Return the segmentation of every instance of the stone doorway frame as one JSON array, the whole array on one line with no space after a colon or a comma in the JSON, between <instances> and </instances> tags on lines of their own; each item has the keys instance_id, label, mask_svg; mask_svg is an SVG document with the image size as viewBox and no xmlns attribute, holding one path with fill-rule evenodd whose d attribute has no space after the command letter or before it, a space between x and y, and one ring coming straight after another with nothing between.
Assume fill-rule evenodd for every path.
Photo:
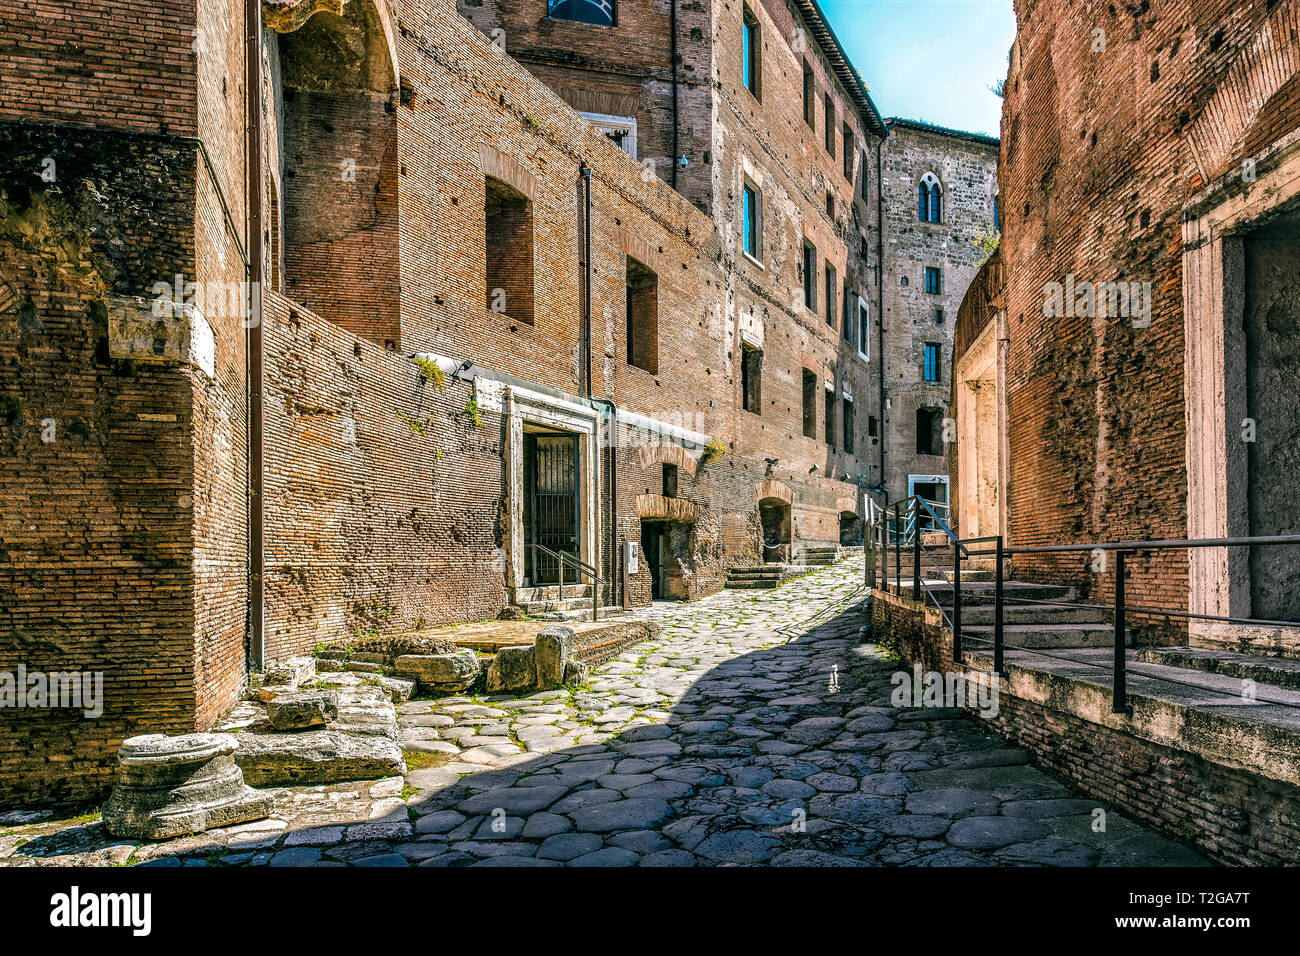
<instances>
[{"instance_id":1,"label":"stone doorway frame","mask_svg":"<svg viewBox=\"0 0 1300 956\"><path fill-rule=\"evenodd\" d=\"M1007 516L1006 495L1009 461L1007 394L1007 354L1008 342L1005 311L999 311L961 356L954 367L958 450L957 463L957 502L950 501L950 509L956 512L954 527L963 537L1007 536ZM975 450L995 441L994 526L986 528L977 521L980 497L978 491L981 457ZM995 409L994 433L983 434L978 427L975 392L991 379L993 385Z\"/></svg>"},{"instance_id":2,"label":"stone doorway frame","mask_svg":"<svg viewBox=\"0 0 1300 956\"><path fill-rule=\"evenodd\" d=\"M1248 535L1248 501L1230 499L1230 487L1245 487L1248 449L1240 439L1241 421L1247 417L1244 345L1227 330L1241 324L1245 297L1245 236L1300 205L1300 133L1298 129L1219 179L1191 199L1183 208L1183 280L1185 337L1184 394L1185 398L1188 538L1222 538ZM1189 612L1217 616L1249 617L1251 613L1249 556L1246 548L1214 548L1189 551ZM1191 644L1251 652L1295 654L1300 651L1300 628L1280 628L1193 620L1189 621Z\"/></svg>"}]
</instances>

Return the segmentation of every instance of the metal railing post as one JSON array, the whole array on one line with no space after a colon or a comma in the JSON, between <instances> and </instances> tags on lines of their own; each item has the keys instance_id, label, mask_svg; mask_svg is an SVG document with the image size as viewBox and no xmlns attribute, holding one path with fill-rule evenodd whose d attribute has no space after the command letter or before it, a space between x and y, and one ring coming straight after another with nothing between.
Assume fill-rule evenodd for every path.
<instances>
[{"instance_id":1,"label":"metal railing post","mask_svg":"<svg viewBox=\"0 0 1300 956\"><path fill-rule=\"evenodd\" d=\"M1125 551L1115 551L1116 560L1115 564L1114 637L1113 713L1127 713L1126 694L1126 661L1125 582Z\"/></svg>"},{"instance_id":2,"label":"metal railing post","mask_svg":"<svg viewBox=\"0 0 1300 956\"><path fill-rule=\"evenodd\" d=\"M913 550L913 574L912 599L918 602L921 598L921 545L920 522L920 504L918 500L912 499L914 545Z\"/></svg>"},{"instance_id":3,"label":"metal railing post","mask_svg":"<svg viewBox=\"0 0 1300 956\"><path fill-rule=\"evenodd\" d=\"M962 546L960 540L954 538L953 581L953 661L955 666L960 666L962 662L961 611L961 552Z\"/></svg>"},{"instance_id":4,"label":"metal railing post","mask_svg":"<svg viewBox=\"0 0 1300 956\"><path fill-rule=\"evenodd\" d=\"M1003 590L1004 566L1003 537L999 535L996 540L995 569L995 610L994 633L994 655L993 668L995 673L1005 676L1004 659L1004 594Z\"/></svg>"},{"instance_id":5,"label":"metal railing post","mask_svg":"<svg viewBox=\"0 0 1300 956\"><path fill-rule=\"evenodd\" d=\"M559 600L563 602L564 596L564 565L565 563L562 558L557 557L557 561L559 576Z\"/></svg>"},{"instance_id":6,"label":"metal railing post","mask_svg":"<svg viewBox=\"0 0 1300 956\"><path fill-rule=\"evenodd\" d=\"M898 525L901 518L901 503L896 503L894 507L895 517L895 585L892 592L900 596L902 592L901 575L901 545L902 535Z\"/></svg>"}]
</instances>

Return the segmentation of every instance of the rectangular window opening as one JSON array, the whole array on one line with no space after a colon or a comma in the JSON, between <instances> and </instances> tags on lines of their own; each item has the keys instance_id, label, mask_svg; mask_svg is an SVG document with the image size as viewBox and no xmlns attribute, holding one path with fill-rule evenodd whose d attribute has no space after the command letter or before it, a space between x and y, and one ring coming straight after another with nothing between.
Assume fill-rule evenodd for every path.
<instances>
[{"instance_id":1,"label":"rectangular window opening","mask_svg":"<svg viewBox=\"0 0 1300 956\"><path fill-rule=\"evenodd\" d=\"M658 373L657 360L658 316L657 287L657 276L655 272L631 257L626 257L626 311L627 363L654 374Z\"/></svg>"},{"instance_id":2,"label":"rectangular window opening","mask_svg":"<svg viewBox=\"0 0 1300 956\"><path fill-rule=\"evenodd\" d=\"M534 260L532 203L528 198L502 181L485 176L485 255L486 303L488 309L518 321L533 325Z\"/></svg>"}]
</instances>

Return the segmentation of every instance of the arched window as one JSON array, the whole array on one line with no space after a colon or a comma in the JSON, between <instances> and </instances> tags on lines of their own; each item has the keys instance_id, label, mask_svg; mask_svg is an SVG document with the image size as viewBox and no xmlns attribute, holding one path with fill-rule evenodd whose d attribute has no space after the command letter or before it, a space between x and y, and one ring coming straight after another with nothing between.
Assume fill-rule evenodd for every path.
<instances>
[{"instance_id":1,"label":"arched window","mask_svg":"<svg viewBox=\"0 0 1300 956\"><path fill-rule=\"evenodd\" d=\"M937 177L932 173L927 172L922 178L918 187L918 219L923 222L942 223L942 191Z\"/></svg>"},{"instance_id":2,"label":"arched window","mask_svg":"<svg viewBox=\"0 0 1300 956\"><path fill-rule=\"evenodd\" d=\"M548 0L548 16L552 19L559 19L604 26L614 26L615 16L613 0Z\"/></svg>"}]
</instances>

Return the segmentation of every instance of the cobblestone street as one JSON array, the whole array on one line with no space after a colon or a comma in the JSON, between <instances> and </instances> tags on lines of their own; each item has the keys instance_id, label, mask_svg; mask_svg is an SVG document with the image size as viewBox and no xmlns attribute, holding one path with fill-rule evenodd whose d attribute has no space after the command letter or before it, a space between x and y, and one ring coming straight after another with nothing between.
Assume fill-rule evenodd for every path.
<instances>
[{"instance_id":1,"label":"cobblestone street","mask_svg":"<svg viewBox=\"0 0 1300 956\"><path fill-rule=\"evenodd\" d=\"M11 815L0 838L0 855L7 864L54 863L168 865L680 866L721 864L982 866L987 865L1185 865L1202 863L1201 857L1106 808L1104 833L1093 830L1098 801L1083 797L1028 765L1026 755L957 711L928 708L898 710L889 701L896 664L857 637L856 613L807 631L797 626L831 602L851 596L862 576L861 557L809 574L771 592L726 591L689 605L658 604L639 613L661 624L661 635L594 669L589 686L514 699L490 697L413 701L400 706L403 739L414 768L402 779L279 790L272 819L159 844L112 841L97 821L44 821L23 826Z\"/></svg>"}]
</instances>

